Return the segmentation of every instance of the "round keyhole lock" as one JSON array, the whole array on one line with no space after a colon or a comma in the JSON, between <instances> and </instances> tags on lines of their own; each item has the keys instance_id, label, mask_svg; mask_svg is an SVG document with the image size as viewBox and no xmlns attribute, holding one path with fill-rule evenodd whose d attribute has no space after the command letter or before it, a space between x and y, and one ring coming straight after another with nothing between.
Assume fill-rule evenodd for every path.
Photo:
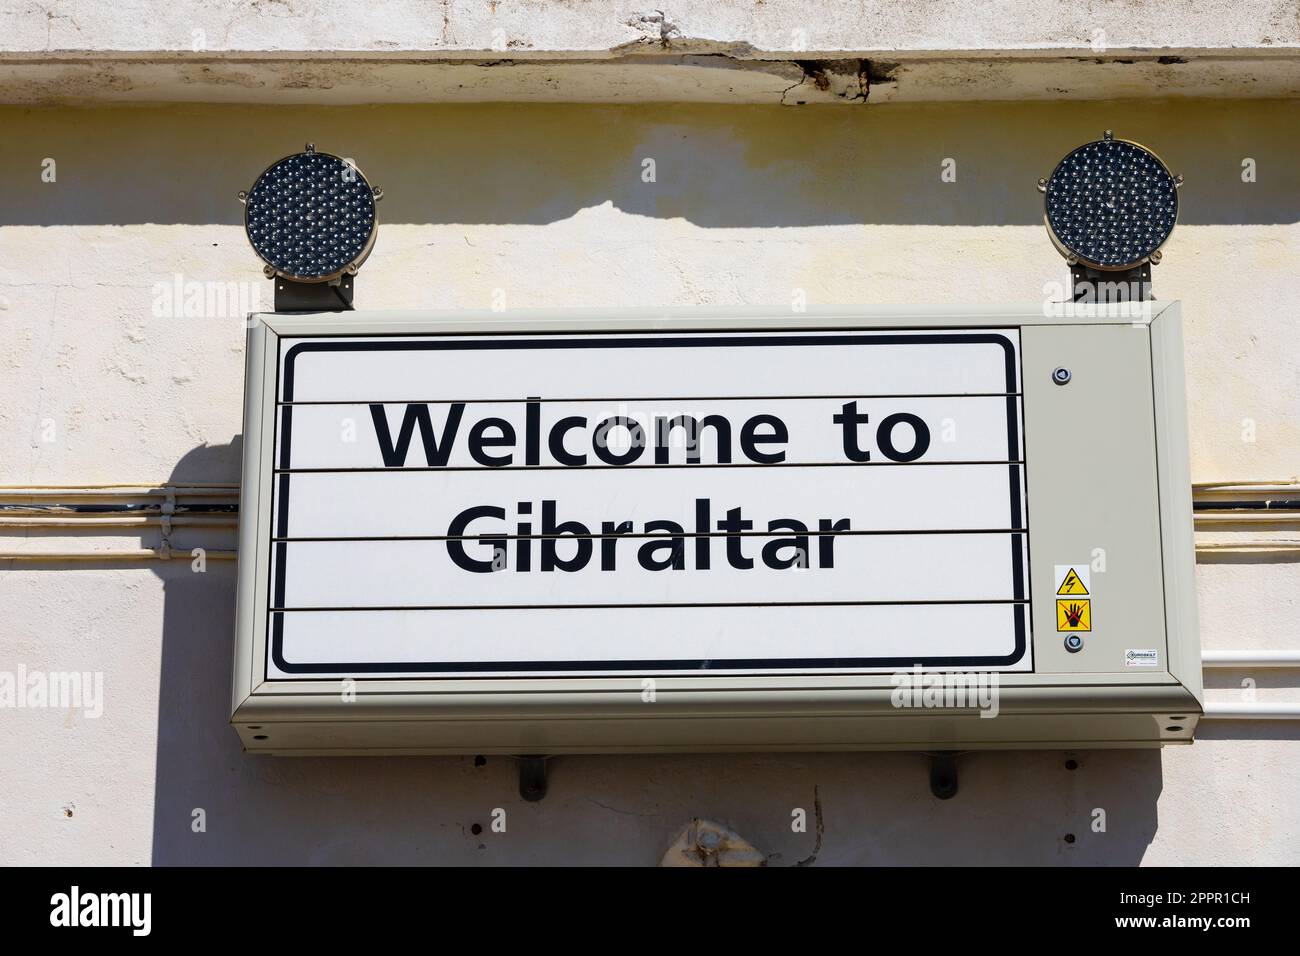
<instances>
[{"instance_id":1,"label":"round keyhole lock","mask_svg":"<svg viewBox=\"0 0 1300 956\"><path fill-rule=\"evenodd\" d=\"M1064 645L1068 652L1076 653L1083 649L1083 641L1082 637L1076 634L1069 634L1064 639Z\"/></svg>"},{"instance_id":2,"label":"round keyhole lock","mask_svg":"<svg viewBox=\"0 0 1300 956\"><path fill-rule=\"evenodd\" d=\"M1064 367L1057 367L1052 374L1052 379L1054 383L1060 386L1064 386L1070 382L1072 377L1070 370Z\"/></svg>"}]
</instances>

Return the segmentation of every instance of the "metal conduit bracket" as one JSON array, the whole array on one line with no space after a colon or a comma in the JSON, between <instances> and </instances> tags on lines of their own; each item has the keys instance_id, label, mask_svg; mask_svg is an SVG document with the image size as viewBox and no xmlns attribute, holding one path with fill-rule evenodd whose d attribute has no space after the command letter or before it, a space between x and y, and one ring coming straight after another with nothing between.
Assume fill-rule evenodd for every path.
<instances>
[{"instance_id":1,"label":"metal conduit bracket","mask_svg":"<svg viewBox=\"0 0 1300 956\"><path fill-rule=\"evenodd\" d=\"M171 519L175 512L176 508L175 491L173 487L167 486L165 500L162 505L160 522L161 530L161 538L159 550L161 559L168 560L171 556L170 534L172 529Z\"/></svg>"}]
</instances>

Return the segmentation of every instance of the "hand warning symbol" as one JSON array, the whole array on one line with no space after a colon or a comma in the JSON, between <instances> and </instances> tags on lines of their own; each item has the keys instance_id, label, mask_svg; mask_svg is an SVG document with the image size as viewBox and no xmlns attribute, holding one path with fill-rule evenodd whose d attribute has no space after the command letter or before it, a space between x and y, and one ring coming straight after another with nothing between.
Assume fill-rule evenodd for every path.
<instances>
[{"instance_id":1,"label":"hand warning symbol","mask_svg":"<svg viewBox=\"0 0 1300 956\"><path fill-rule=\"evenodd\" d=\"M1084 599L1075 601L1063 600L1057 600L1057 632L1086 632L1091 630L1090 609L1090 600Z\"/></svg>"}]
</instances>

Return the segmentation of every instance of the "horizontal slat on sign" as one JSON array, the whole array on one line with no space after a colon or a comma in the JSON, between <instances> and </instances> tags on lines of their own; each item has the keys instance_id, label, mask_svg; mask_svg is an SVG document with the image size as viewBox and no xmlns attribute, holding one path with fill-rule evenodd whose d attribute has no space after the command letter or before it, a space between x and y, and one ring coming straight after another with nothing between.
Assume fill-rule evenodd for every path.
<instances>
[{"instance_id":1,"label":"horizontal slat on sign","mask_svg":"<svg viewBox=\"0 0 1300 956\"><path fill-rule=\"evenodd\" d=\"M612 396L696 395L702 397L865 394L880 395L1001 394L1018 389L1008 387L1008 365L1015 383L1017 333L1014 329L917 333L779 333L599 336L578 338L547 335L503 338L433 337L416 340L393 338L325 341L282 339L281 400L303 402L423 401L431 398L477 400L550 395L574 399L607 399Z\"/></svg>"},{"instance_id":2,"label":"horizontal slat on sign","mask_svg":"<svg viewBox=\"0 0 1300 956\"><path fill-rule=\"evenodd\" d=\"M884 669L902 670L922 661L961 661L953 666L1029 669L1028 653L1011 663L991 664L1015 656L1015 608L1008 604L977 605L920 605L645 608L632 613L617 608L583 609L434 610L285 612L272 615L282 620L282 658L291 664L325 666L316 672L349 676L383 664L398 665L391 673L398 674L417 664L461 665L460 675L473 672L476 665L522 664L521 669L554 669L557 661L565 671L590 672L607 665L649 664L675 661L675 668L731 668L729 661L808 660L803 669L843 667L844 660L884 659Z\"/></svg>"},{"instance_id":3,"label":"horizontal slat on sign","mask_svg":"<svg viewBox=\"0 0 1300 956\"><path fill-rule=\"evenodd\" d=\"M595 447L601 423L614 418L629 420L641 429L641 454L632 455L631 430L626 420L608 430L606 442L616 461L643 465L688 463L687 428L667 425L685 415L699 422L697 464L765 462L762 456L783 453L783 463L847 463L844 427L835 421L849 402L868 421L851 430L853 449L868 452L873 462L888 461L876 441L882 425L895 452L911 453L919 439L909 423L886 424L893 415L917 416L928 431L920 461L1018 461L1020 449L1009 447L1008 399L1001 397L949 397L945 398L757 399L748 401L665 399L643 404L632 402L541 402L537 464L544 466L572 465L572 458L560 460L551 452L552 433L566 455L584 458L588 467L608 466ZM384 450L392 453L411 406L391 403L380 408L387 431L381 436L369 404L296 405L292 410L290 469L384 468ZM526 466L527 405L523 401L506 403L432 404L428 406L432 437L447 468L493 467L509 458L509 467ZM440 464L429 459L416 426L401 463L409 468ZM771 421L756 421L746 433L746 423L762 414L778 418L787 437L784 441L769 440L779 432ZM471 452L472 438L480 436L495 444ZM748 457L742 440L746 435L756 440L752 447L759 455Z\"/></svg>"},{"instance_id":4,"label":"horizontal slat on sign","mask_svg":"<svg viewBox=\"0 0 1300 956\"><path fill-rule=\"evenodd\" d=\"M872 536L832 535L824 542L811 535L805 568L778 569L766 566L760 556L770 541L791 536L687 539L682 542L686 570L647 570L637 562L642 549L656 547L652 557L667 559L669 539L614 540L613 570L602 570L602 541L589 540L528 541L531 570L522 571L517 549L524 541L505 542L503 570L478 573L458 567L449 548L462 548L470 559L490 562L497 553L493 544L423 540L295 542L282 545L287 558L282 608L463 607L585 605L853 602L1007 601L1016 599L1013 549L1024 568L1023 536L1000 534ZM585 548L589 559L581 569L543 571L543 548L553 545L560 559L571 560ZM754 562L750 569L734 568L728 561L729 547L739 543L740 554ZM707 548L709 569L700 571L700 548ZM789 546L775 555L788 560L794 552ZM830 544L830 567L822 544Z\"/></svg>"},{"instance_id":5,"label":"horizontal slat on sign","mask_svg":"<svg viewBox=\"0 0 1300 956\"><path fill-rule=\"evenodd\" d=\"M287 527L289 538L446 536L454 519L467 509L490 504L505 510L506 520L479 519L462 534L518 533L518 521L532 521L532 533L541 533L541 500L555 500L558 520L579 522L598 533L602 522L672 520L695 532L698 499L709 499L714 528L729 509L739 507L761 532L773 518L792 517L815 527L818 518L850 518L850 530L903 531L1020 530L1011 521L1009 466L1001 463L927 466L764 467L758 481L749 469L702 466L633 470L559 470L540 473L525 470L307 473L291 475ZM532 515L517 516L518 502L532 502Z\"/></svg>"}]
</instances>

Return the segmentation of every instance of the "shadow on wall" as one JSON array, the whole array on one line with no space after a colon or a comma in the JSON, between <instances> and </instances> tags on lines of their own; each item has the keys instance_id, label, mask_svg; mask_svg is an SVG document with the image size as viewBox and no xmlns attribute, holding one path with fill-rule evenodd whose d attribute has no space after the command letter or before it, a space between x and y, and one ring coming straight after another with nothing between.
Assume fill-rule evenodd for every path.
<instances>
[{"instance_id":1,"label":"shadow on wall","mask_svg":"<svg viewBox=\"0 0 1300 956\"><path fill-rule=\"evenodd\" d=\"M154 864L654 864L693 816L723 820L768 856L769 865L945 864L1130 865L1140 863L1157 830L1157 803L1163 786L1160 751L971 753L959 759L960 793L946 802L929 793L927 759L920 754L874 753L588 756L552 760L550 793L540 804L521 801L514 761L497 756L284 758L246 755L229 723L235 593L233 562L210 562L207 573L193 573L186 560L159 563L165 596L158 721L152 860ZM174 468L172 480L233 481L241 441L195 449ZM800 810L808 822L801 832L791 826ZM494 820L505 820L505 833L493 829ZM199 809L205 828L194 829Z\"/></svg>"},{"instance_id":2,"label":"shadow on wall","mask_svg":"<svg viewBox=\"0 0 1300 956\"><path fill-rule=\"evenodd\" d=\"M380 214L386 223L545 224L607 202L626 212L653 218L680 217L702 227L756 227L843 224L1029 225L1041 223L1042 205L1035 186L1073 146L1099 138L1105 128L1148 144L1189 179L1180 216L1184 224L1271 224L1300 222L1300 100L1182 100L1093 103L988 103L807 107L509 105L344 107L205 106L46 111L0 107L0 124L9 134L0 182L37 182L45 158L58 161L58 187L17 190L0 208L0 226L91 224L242 224L242 207L233 199L272 161L313 141L319 149L349 155L389 197ZM942 163L956 159L959 185L940 181ZM1242 182L1243 161L1254 161L1255 181ZM642 180L647 159L654 162L654 186Z\"/></svg>"}]
</instances>

